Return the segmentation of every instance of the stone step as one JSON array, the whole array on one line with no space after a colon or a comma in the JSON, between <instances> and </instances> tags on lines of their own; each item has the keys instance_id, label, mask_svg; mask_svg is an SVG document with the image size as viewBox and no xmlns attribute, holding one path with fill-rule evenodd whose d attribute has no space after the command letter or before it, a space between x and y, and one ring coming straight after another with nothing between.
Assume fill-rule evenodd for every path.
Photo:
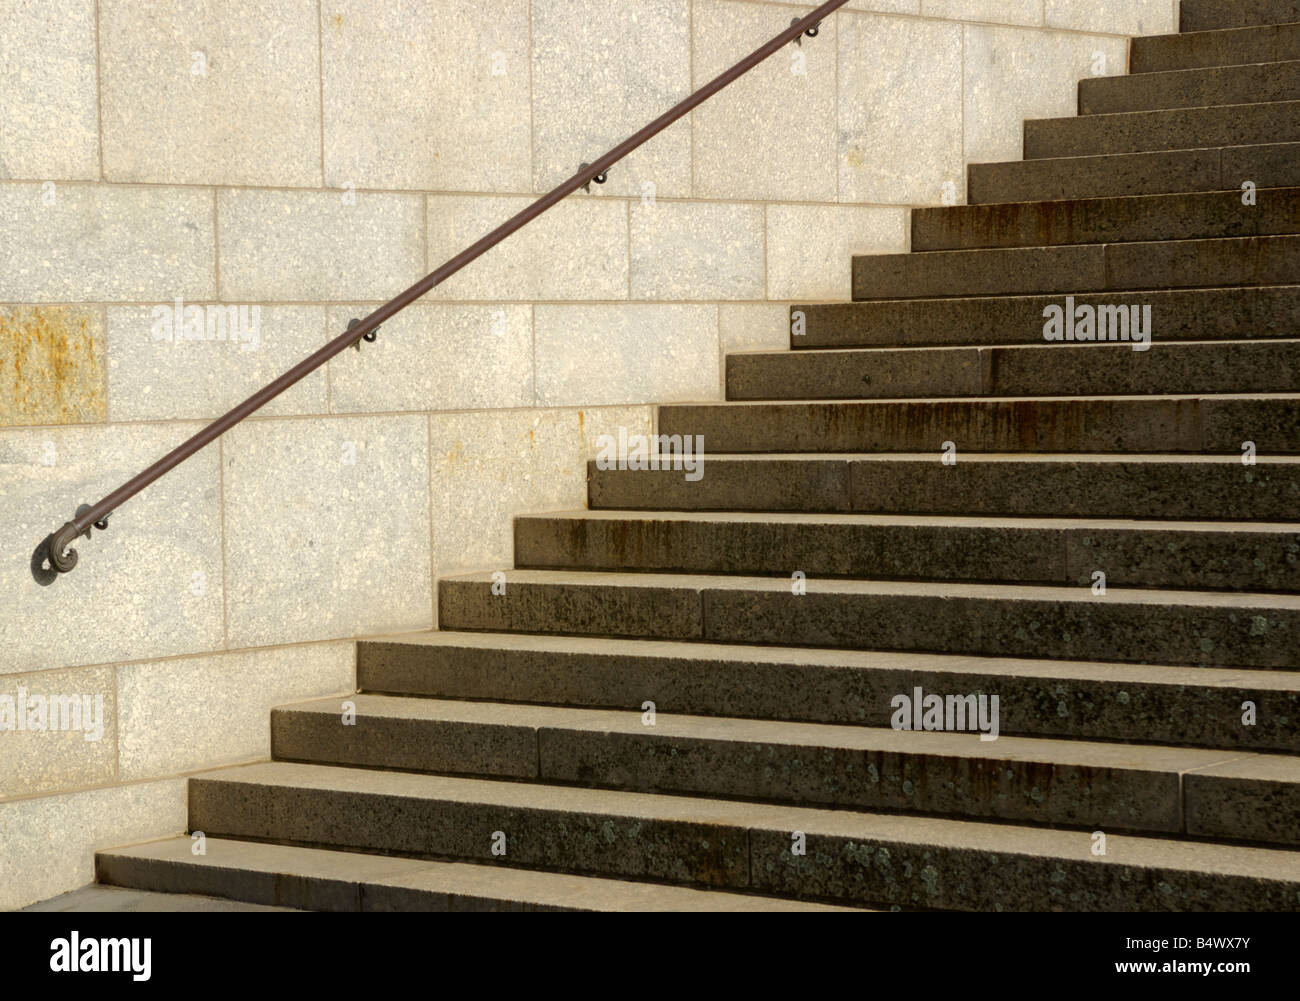
<instances>
[{"instance_id":1,"label":"stone step","mask_svg":"<svg viewBox=\"0 0 1300 1001\"><path fill-rule=\"evenodd\" d=\"M996 295L1066 294L1158 288L1202 288L1300 283L1300 236L1259 237L1100 244L854 256L852 262L853 300L927 298Z\"/></svg>"},{"instance_id":2,"label":"stone step","mask_svg":"<svg viewBox=\"0 0 1300 1001\"><path fill-rule=\"evenodd\" d=\"M940 707L927 726L920 708L895 709L908 728L829 725L657 713L649 726L641 709L603 710L357 695L355 724L341 726L338 699L316 700L277 708L272 715L273 756L280 760L664 793L1079 827L1201 835L1206 833L1183 819L1216 815L1215 804L1262 795L1280 807L1269 815L1254 811L1229 836L1236 840L1281 844L1300 844L1300 831L1290 822L1300 805L1300 756L1001 736L999 707L986 692L937 693ZM1192 774L1208 776L1194 786L1184 784ZM926 692L901 692L924 703Z\"/></svg>"},{"instance_id":3,"label":"stone step","mask_svg":"<svg viewBox=\"0 0 1300 1001\"><path fill-rule=\"evenodd\" d=\"M1233 456L1025 454L959 454L955 465L942 464L940 451L921 454L773 455L706 455L703 478L691 482L674 470L600 469L593 460L588 469L588 502L591 509L905 514L1069 517L1107 516L1137 518L1296 521L1300 516L1300 457L1259 456L1252 466Z\"/></svg>"},{"instance_id":4,"label":"stone step","mask_svg":"<svg viewBox=\"0 0 1300 1001\"><path fill-rule=\"evenodd\" d=\"M703 435L706 453L928 452L937 456L952 442L957 456L971 452L1198 453L1243 456L1244 443L1253 443L1257 454L1281 455L1300 454L1300 394L1254 394L1146 397L1066 397L678 404L659 407L659 435Z\"/></svg>"},{"instance_id":5,"label":"stone step","mask_svg":"<svg viewBox=\"0 0 1300 1001\"><path fill-rule=\"evenodd\" d=\"M444 862L207 837L204 856L193 856L191 838L180 837L96 853L97 879L105 884L172 893L197 892L254 903L316 911L341 912L423 911L444 912L552 911L624 912L831 911L845 908L756 895L466 863Z\"/></svg>"},{"instance_id":6,"label":"stone step","mask_svg":"<svg viewBox=\"0 0 1300 1001\"><path fill-rule=\"evenodd\" d=\"M995 658L871 651L827 650L681 642L441 631L360 641L357 648L358 684L364 691L389 694L641 711L646 700L655 702L657 712L889 727L894 696L915 690L942 693L991 692L1000 695L1000 723L1003 734L1286 752L1300 752L1300 676L1295 672ZM1256 706L1255 725L1243 725L1243 702Z\"/></svg>"},{"instance_id":7,"label":"stone step","mask_svg":"<svg viewBox=\"0 0 1300 1001\"><path fill-rule=\"evenodd\" d=\"M440 628L455 630L540 633L869 650L904 650L956 654L1293 670L1300 641L1300 595L1110 588L1101 596L1086 587L1004 585L977 583L819 579L515 570L507 572L505 593L493 594L493 575L485 573L440 578L438 600Z\"/></svg>"},{"instance_id":8,"label":"stone step","mask_svg":"<svg viewBox=\"0 0 1300 1001\"><path fill-rule=\"evenodd\" d=\"M1273 25L1291 22L1300 22L1300 0L1181 0L1180 15L1180 29L1185 32L1191 32L1259 25Z\"/></svg>"},{"instance_id":9,"label":"stone step","mask_svg":"<svg viewBox=\"0 0 1300 1001\"><path fill-rule=\"evenodd\" d=\"M1158 521L1109 518L1000 518L936 515L644 512L586 511L516 517L514 534L516 566L524 569L762 575L885 579L977 581L1090 586L1096 571L1104 572L1108 586L1300 592L1300 523Z\"/></svg>"},{"instance_id":10,"label":"stone step","mask_svg":"<svg viewBox=\"0 0 1300 1001\"><path fill-rule=\"evenodd\" d=\"M1160 318L1152 311L1151 324L1157 336L1144 342L1052 344L977 348L880 348L734 354L726 358L727 400L886 399L942 394L946 396L1116 395L1141 394L1284 392L1300 387L1300 340L1159 343ZM1126 311L1119 334L1130 339L1132 311ZM1026 314L1023 324L1043 330L1044 317Z\"/></svg>"},{"instance_id":11,"label":"stone step","mask_svg":"<svg viewBox=\"0 0 1300 1001\"><path fill-rule=\"evenodd\" d=\"M968 201L970 205L1183 193L1220 190L1240 193L1244 181L1252 181L1258 189L1300 185L1300 143L1273 144L1037 159L998 163L971 163L968 168Z\"/></svg>"},{"instance_id":12,"label":"stone step","mask_svg":"<svg viewBox=\"0 0 1300 1001\"><path fill-rule=\"evenodd\" d=\"M1033 159L1249 145L1300 141L1300 100L1200 108L1160 110L1024 121L1024 157Z\"/></svg>"},{"instance_id":13,"label":"stone step","mask_svg":"<svg viewBox=\"0 0 1300 1001\"><path fill-rule=\"evenodd\" d=\"M791 314L803 313L805 334L789 338L793 349L1042 344L1042 326L1025 322L1027 317L1043 317L1048 306L1062 306L1064 298L1054 294L1042 296L1006 296L889 300L791 306ZM1159 325L1159 342L1292 338L1300 336L1300 285L1199 290L1144 290L1086 295L1086 304L1097 307L1150 303Z\"/></svg>"},{"instance_id":14,"label":"stone step","mask_svg":"<svg viewBox=\"0 0 1300 1001\"><path fill-rule=\"evenodd\" d=\"M1253 205L1247 205L1242 191L1208 192L1067 200L1053 200L914 209L911 214L912 252L1025 247L1262 236L1300 233L1300 187L1255 190Z\"/></svg>"},{"instance_id":15,"label":"stone step","mask_svg":"<svg viewBox=\"0 0 1300 1001\"><path fill-rule=\"evenodd\" d=\"M1078 109L1080 115L1086 115L1287 101L1300 100L1300 61L1180 70L1112 77L1094 77L1080 81Z\"/></svg>"},{"instance_id":16,"label":"stone step","mask_svg":"<svg viewBox=\"0 0 1300 1001\"><path fill-rule=\"evenodd\" d=\"M1102 855L1093 832L604 790L274 762L206 773L190 778L190 826L217 838L251 839L490 864L502 863L491 851L505 836L505 864L861 904L962 910L1299 910L1300 906L1300 852L1123 834L1107 835Z\"/></svg>"},{"instance_id":17,"label":"stone step","mask_svg":"<svg viewBox=\"0 0 1300 1001\"><path fill-rule=\"evenodd\" d=\"M1300 59L1300 24L1289 23L1276 25L1139 37L1132 39L1130 51L1130 73L1134 74L1196 68L1265 63Z\"/></svg>"}]
</instances>

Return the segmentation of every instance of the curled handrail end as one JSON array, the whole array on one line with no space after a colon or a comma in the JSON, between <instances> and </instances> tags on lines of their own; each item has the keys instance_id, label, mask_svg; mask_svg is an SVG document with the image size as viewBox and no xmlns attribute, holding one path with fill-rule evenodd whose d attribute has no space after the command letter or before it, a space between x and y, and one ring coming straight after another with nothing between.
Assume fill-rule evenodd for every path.
<instances>
[{"instance_id":1,"label":"curled handrail end","mask_svg":"<svg viewBox=\"0 0 1300 1001\"><path fill-rule=\"evenodd\" d=\"M47 556L51 568L59 573L66 573L70 571L77 565L78 555L76 550L69 548L71 542L80 533L75 523L69 521L50 536L47 551Z\"/></svg>"}]
</instances>

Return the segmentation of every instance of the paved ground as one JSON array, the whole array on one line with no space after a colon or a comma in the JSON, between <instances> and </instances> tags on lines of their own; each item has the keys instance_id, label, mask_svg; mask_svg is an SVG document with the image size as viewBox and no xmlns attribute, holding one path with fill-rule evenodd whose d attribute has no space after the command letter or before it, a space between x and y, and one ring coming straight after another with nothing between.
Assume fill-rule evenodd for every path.
<instances>
[{"instance_id":1,"label":"paved ground","mask_svg":"<svg viewBox=\"0 0 1300 1001\"><path fill-rule=\"evenodd\" d=\"M194 895L149 892L101 885L91 885L30 906L22 910L41 912L224 912L287 911L292 909L250 904L218 898Z\"/></svg>"}]
</instances>

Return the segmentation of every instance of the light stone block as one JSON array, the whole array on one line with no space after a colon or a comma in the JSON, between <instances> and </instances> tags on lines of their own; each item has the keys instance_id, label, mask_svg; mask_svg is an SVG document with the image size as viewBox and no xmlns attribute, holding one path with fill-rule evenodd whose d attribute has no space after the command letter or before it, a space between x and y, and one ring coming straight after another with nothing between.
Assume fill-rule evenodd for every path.
<instances>
[{"instance_id":1,"label":"light stone block","mask_svg":"<svg viewBox=\"0 0 1300 1001\"><path fill-rule=\"evenodd\" d=\"M120 781L134 781L270 757L269 713L276 705L335 694L347 696L356 690L354 643L327 643L126 665L118 668L119 740Z\"/></svg>"},{"instance_id":2,"label":"light stone block","mask_svg":"<svg viewBox=\"0 0 1300 1001\"><path fill-rule=\"evenodd\" d=\"M333 412L440 411L524 407L533 403L533 338L532 307L527 305L471 305L415 304L384 324L376 341L362 345L361 351L346 350L329 362ZM369 307L330 308L330 331L343 331L351 317L365 317Z\"/></svg>"},{"instance_id":3,"label":"light stone block","mask_svg":"<svg viewBox=\"0 0 1300 1001\"><path fill-rule=\"evenodd\" d=\"M324 83L326 184L338 188L349 182L359 187L523 192L531 189L528 1L524 0L411 0L398 4L356 0L326 0L321 4Z\"/></svg>"},{"instance_id":4,"label":"light stone block","mask_svg":"<svg viewBox=\"0 0 1300 1001\"><path fill-rule=\"evenodd\" d=\"M271 4L250 0L185 0L164 4L143 4L135 0L98 0L105 178L112 181L198 184L318 186L322 183L320 140L320 91L317 7L315 0L279 0Z\"/></svg>"},{"instance_id":5,"label":"light stone block","mask_svg":"<svg viewBox=\"0 0 1300 1001\"><path fill-rule=\"evenodd\" d=\"M719 398L717 306L713 305L623 304L615 305L538 305L536 311L537 396L541 406L604 405L709 400Z\"/></svg>"},{"instance_id":6,"label":"light stone block","mask_svg":"<svg viewBox=\"0 0 1300 1001\"><path fill-rule=\"evenodd\" d=\"M243 423L227 434L224 449L226 567L230 582L227 606L229 644L233 648L330 639L425 628L431 624L428 428L425 416L275 419Z\"/></svg>"},{"instance_id":7,"label":"light stone block","mask_svg":"<svg viewBox=\"0 0 1300 1001\"><path fill-rule=\"evenodd\" d=\"M0 127L0 179L94 179L99 177L98 110L94 4L81 0L45 0L39 3L10 0L0 5Z\"/></svg>"},{"instance_id":8,"label":"light stone block","mask_svg":"<svg viewBox=\"0 0 1300 1001\"><path fill-rule=\"evenodd\" d=\"M965 154L968 162L997 162L1019 160L1023 155L1023 121L1028 118L1070 117L1077 112L1077 81L1094 75L1093 70L1104 59L1104 75L1122 73L1126 67L1127 43L1125 39L1026 29L969 25L966 30L965 103Z\"/></svg>"},{"instance_id":9,"label":"light stone block","mask_svg":"<svg viewBox=\"0 0 1300 1001\"><path fill-rule=\"evenodd\" d=\"M628 295L628 203L578 194L558 204L429 293L431 298L498 301L625 299ZM530 198L450 195L428 197L429 259L434 268L455 256L532 203Z\"/></svg>"},{"instance_id":10,"label":"light stone block","mask_svg":"<svg viewBox=\"0 0 1300 1001\"><path fill-rule=\"evenodd\" d=\"M694 194L699 197L723 199L833 201L836 196L836 32L841 18L835 16L822 26L819 35L775 54L693 112ZM813 8L735 2L731 0L695 0L693 20L695 86L703 86L789 26L793 17L805 17Z\"/></svg>"},{"instance_id":11,"label":"light stone block","mask_svg":"<svg viewBox=\"0 0 1300 1001\"><path fill-rule=\"evenodd\" d=\"M633 299L757 299L765 295L763 206L688 202L658 202L651 204L632 203L630 220L631 294Z\"/></svg>"},{"instance_id":12,"label":"light stone block","mask_svg":"<svg viewBox=\"0 0 1300 1001\"><path fill-rule=\"evenodd\" d=\"M1174 5L1170 0L1045 0L1046 26L1125 35L1148 35L1172 33L1178 31ZM1112 72L1121 73L1125 70L1121 65Z\"/></svg>"},{"instance_id":13,"label":"light stone block","mask_svg":"<svg viewBox=\"0 0 1300 1001\"><path fill-rule=\"evenodd\" d=\"M199 189L155 187L112 187L82 184L13 184L0 185L0 302L84 302L169 300L176 296L196 300L215 296L215 242L212 192Z\"/></svg>"},{"instance_id":14,"label":"light stone block","mask_svg":"<svg viewBox=\"0 0 1300 1001\"><path fill-rule=\"evenodd\" d=\"M224 301L387 301L426 275L422 196L357 192L294 192L238 189L218 191L218 214L220 237L221 297Z\"/></svg>"},{"instance_id":15,"label":"light stone block","mask_svg":"<svg viewBox=\"0 0 1300 1001\"><path fill-rule=\"evenodd\" d=\"M952 23L870 15L846 15L839 22L839 131L839 189L841 201L904 204L938 204L943 200L946 184L955 201L964 199L962 71L962 26Z\"/></svg>"},{"instance_id":16,"label":"light stone block","mask_svg":"<svg viewBox=\"0 0 1300 1001\"><path fill-rule=\"evenodd\" d=\"M767 209L768 295L769 299L810 301L823 300L843 301L851 298L851 259L854 254L900 253L908 250L907 209L890 207L769 205Z\"/></svg>"},{"instance_id":17,"label":"light stone block","mask_svg":"<svg viewBox=\"0 0 1300 1001\"><path fill-rule=\"evenodd\" d=\"M592 162L687 97L691 91L690 0L621 0L617 3L575 3L571 0L533 0L533 122L535 153L534 181L537 191L549 190L575 174L581 162ZM686 197L691 193L691 137L689 120L681 120L615 165L601 191L605 194L642 196L644 184L652 184L658 197Z\"/></svg>"},{"instance_id":18,"label":"light stone block","mask_svg":"<svg viewBox=\"0 0 1300 1001\"><path fill-rule=\"evenodd\" d=\"M0 910L17 909L88 884L94 880L94 855L95 851L184 833L187 823L187 782L181 778L0 802Z\"/></svg>"},{"instance_id":19,"label":"light stone block","mask_svg":"<svg viewBox=\"0 0 1300 1001\"><path fill-rule=\"evenodd\" d=\"M913 14L920 13L922 0L850 0L843 9L875 12Z\"/></svg>"},{"instance_id":20,"label":"light stone block","mask_svg":"<svg viewBox=\"0 0 1300 1001\"><path fill-rule=\"evenodd\" d=\"M97 502L202 428L200 424L187 423L0 431L0 546L6 611L0 617L0 675L220 649L223 643L220 492L216 446L204 449L129 501L111 517L108 530L73 542L80 561L74 570L63 575L43 574L44 587L33 579L32 564L39 543L73 517L79 505Z\"/></svg>"},{"instance_id":21,"label":"light stone block","mask_svg":"<svg viewBox=\"0 0 1300 1001\"><path fill-rule=\"evenodd\" d=\"M189 331L183 311L177 324L175 303L155 306L108 308L108 373L109 417L114 421L214 418L226 412L321 347L325 336L324 308L298 306L238 306L227 303L200 305L186 304L204 312L192 314L203 326ZM324 368L316 370L258 411L259 416L314 414L327 412L327 388ZM211 341L207 339L209 306L213 321ZM204 340L188 340L188 334L202 332ZM243 314L232 323L230 309L238 315Z\"/></svg>"},{"instance_id":22,"label":"light stone block","mask_svg":"<svg viewBox=\"0 0 1300 1001\"><path fill-rule=\"evenodd\" d=\"M1043 22L1043 0L922 0L921 13L928 17L986 22L1011 25L1041 26Z\"/></svg>"},{"instance_id":23,"label":"light stone block","mask_svg":"<svg viewBox=\"0 0 1300 1001\"><path fill-rule=\"evenodd\" d=\"M0 307L0 426L88 423L105 419L104 314L100 308L74 307Z\"/></svg>"},{"instance_id":24,"label":"light stone block","mask_svg":"<svg viewBox=\"0 0 1300 1001\"><path fill-rule=\"evenodd\" d=\"M513 566L513 516L526 513L581 509L586 507L587 459L595 454L597 438L602 434L617 435L621 426L631 435L648 435L653 425L650 407L571 410L501 411L432 415L432 483L435 563L438 576L469 570L507 570Z\"/></svg>"},{"instance_id":25,"label":"light stone block","mask_svg":"<svg viewBox=\"0 0 1300 1001\"><path fill-rule=\"evenodd\" d=\"M60 789L82 788L113 782L116 771L117 726L116 693L113 668L100 667L28 674L0 676L0 699L5 699L4 713L15 712L11 719L0 714L0 799L46 793Z\"/></svg>"},{"instance_id":26,"label":"light stone block","mask_svg":"<svg viewBox=\"0 0 1300 1001\"><path fill-rule=\"evenodd\" d=\"M720 305L719 325L722 354L758 350L790 350L790 310L788 305L783 303L725 303Z\"/></svg>"}]
</instances>

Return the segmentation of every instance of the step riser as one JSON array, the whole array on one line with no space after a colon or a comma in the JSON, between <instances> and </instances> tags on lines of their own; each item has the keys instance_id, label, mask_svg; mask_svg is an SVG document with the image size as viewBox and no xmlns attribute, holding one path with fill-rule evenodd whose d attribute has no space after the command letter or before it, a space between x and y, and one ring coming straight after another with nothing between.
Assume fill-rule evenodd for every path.
<instances>
[{"instance_id":1,"label":"step riser","mask_svg":"<svg viewBox=\"0 0 1300 1001\"><path fill-rule=\"evenodd\" d=\"M1300 144L1281 143L1272 145L1184 150L968 165L968 201L970 205L1153 195L1209 191L1240 191L1243 182L1250 179L1260 189L1300 185Z\"/></svg>"},{"instance_id":2,"label":"step riser","mask_svg":"<svg viewBox=\"0 0 1300 1001\"><path fill-rule=\"evenodd\" d=\"M1224 781L1217 776L1192 773L1183 776L1187 809L1185 814L1187 827L1207 837L1230 839L1242 836L1233 832L1248 831L1262 834L1262 840L1295 844L1300 841L1296 819L1300 814L1300 795L1294 785L1265 781L1236 780Z\"/></svg>"},{"instance_id":3,"label":"step riser","mask_svg":"<svg viewBox=\"0 0 1300 1001\"><path fill-rule=\"evenodd\" d=\"M659 408L660 435L703 435L708 453L916 452L943 454L945 442L954 442L958 456L967 452L1113 453L1136 452L1242 455L1242 442L1254 442L1260 455L1300 454L1300 407L1294 399L1272 400L1210 399L1031 400L1017 401L761 403L738 405L673 405Z\"/></svg>"},{"instance_id":4,"label":"step riser","mask_svg":"<svg viewBox=\"0 0 1300 1001\"><path fill-rule=\"evenodd\" d=\"M1063 306L1063 296L1042 296L909 300L792 306L791 310L804 313L806 334L789 338L793 349L918 346L1042 344L1042 326L1026 323L1025 317L1042 318L1048 306ZM1300 287L1293 287L1088 294L1083 302L1096 308L1132 304L1136 301L1152 306L1153 316L1159 317L1160 341L1217 340L1300 336Z\"/></svg>"},{"instance_id":5,"label":"step riser","mask_svg":"<svg viewBox=\"0 0 1300 1001\"><path fill-rule=\"evenodd\" d=\"M271 787L193 778L190 784L190 826L214 836L231 835L342 847L363 846L390 852L463 859L490 864L490 832L499 830L513 833L511 865L538 865L587 872L870 903L953 909L1189 910L1295 910L1300 904L1290 883L1245 876L1139 867L1117 860L1100 863L1089 853L1090 835L1081 832L1078 858L1042 858L1000 850L916 845L888 837L867 838L805 829L807 855L791 855L791 831L725 822L655 821L591 813L521 809L446 800L402 800L361 793Z\"/></svg>"},{"instance_id":6,"label":"step riser","mask_svg":"<svg viewBox=\"0 0 1300 1001\"><path fill-rule=\"evenodd\" d=\"M956 873L946 857L939 866L930 846L809 836L802 857L791 856L788 834L755 831L751 835L751 852L760 860L778 852L781 861L756 870L755 887L771 893L807 893L845 897L954 910L1014 910L1090 912L1139 911L1296 910L1300 905L1293 888L1283 881L1266 882L1229 875L1193 874L1171 870L1142 870L1119 863L1100 865L1083 845L1076 860L1054 860L1049 869L1038 860L996 851L963 853L961 869ZM916 882L935 882L935 892L916 889Z\"/></svg>"},{"instance_id":7,"label":"step riser","mask_svg":"<svg viewBox=\"0 0 1300 1001\"><path fill-rule=\"evenodd\" d=\"M492 831L506 832L507 857L511 865L720 887L747 888L749 881L745 828L684 821L613 818L579 812L431 799L408 799L345 790L266 786L205 779L190 779L189 829L203 831L209 837L242 837L324 847L499 864L500 858L491 854Z\"/></svg>"},{"instance_id":8,"label":"step riser","mask_svg":"<svg viewBox=\"0 0 1300 1001\"><path fill-rule=\"evenodd\" d=\"M1079 81L1079 114L1084 115L1291 101L1300 99L1300 62L1286 63L1212 68L1203 70L1181 71L1170 74L1139 74L1134 76L1094 78Z\"/></svg>"},{"instance_id":9,"label":"step riser","mask_svg":"<svg viewBox=\"0 0 1300 1001\"><path fill-rule=\"evenodd\" d=\"M1075 295L1107 291L1293 284L1300 281L1300 236L1156 243L1126 243L889 255L855 256L851 267L854 300L935 298L994 295Z\"/></svg>"},{"instance_id":10,"label":"step riser","mask_svg":"<svg viewBox=\"0 0 1300 1001\"><path fill-rule=\"evenodd\" d=\"M961 753L932 753L659 735L649 729L643 734L501 725L494 727L358 716L356 727L341 727L337 717L313 712L279 711L271 720L276 759L332 765L394 767L414 771L471 774L478 770L553 783L657 793L694 794L785 803L1109 829L1177 833L1182 827L1179 771L1007 759L996 755L997 741L981 742L971 735L972 750ZM1235 837L1270 841L1275 831L1243 830ZM1232 754L1210 750L1190 759L1209 763ZM1222 782L1197 787L1206 796L1215 794ZM1200 811L1200 803L1188 801L1186 809Z\"/></svg>"},{"instance_id":11,"label":"step riser","mask_svg":"<svg viewBox=\"0 0 1300 1001\"><path fill-rule=\"evenodd\" d=\"M1290 723L1300 716L1300 692L1265 689L1244 681L1239 688L1134 679L1123 674L1107 681L1037 675L1032 667L1009 665L1006 673L939 670L933 657L914 658L904 666L864 668L803 662L656 656L628 647L620 654L446 646L428 647L382 641L358 643L358 683L364 692L594 708L635 708L652 699L660 712L885 727L891 723L893 697L920 687L927 692L998 692L1002 734L1010 735L1140 742L1263 751L1300 752L1300 729ZM1249 699L1259 706L1256 726L1241 726L1241 704ZM877 660L901 659L896 655L877 655Z\"/></svg>"},{"instance_id":12,"label":"step riser","mask_svg":"<svg viewBox=\"0 0 1300 1001\"><path fill-rule=\"evenodd\" d=\"M1027 120L1024 124L1024 155L1026 159L1093 156L1106 154L1251 145L1300 141L1300 101L1193 109L1182 109L1072 118Z\"/></svg>"},{"instance_id":13,"label":"step riser","mask_svg":"<svg viewBox=\"0 0 1300 1001\"><path fill-rule=\"evenodd\" d=\"M928 396L1147 395L1203 393L1287 393L1300 388L1300 341L1201 345L1157 344L1161 320L1152 312L1156 334L1148 351L1136 351L1131 343L929 351L809 352L729 356L726 365L727 400L741 401L832 399L902 399ZM1041 316L1030 322L1041 324Z\"/></svg>"},{"instance_id":14,"label":"step riser","mask_svg":"<svg viewBox=\"0 0 1300 1001\"><path fill-rule=\"evenodd\" d=\"M1105 571L1109 586L1192 588L1217 590L1300 591L1300 533L1265 533L1083 528L1071 530L1010 527L906 526L659 521L523 517L515 521L516 565L522 568L790 576L796 569L811 577L1015 582L1088 586L1095 571Z\"/></svg>"},{"instance_id":15,"label":"step riser","mask_svg":"<svg viewBox=\"0 0 1300 1001\"><path fill-rule=\"evenodd\" d=\"M1300 233L1300 188L1258 190L1254 206L1245 205L1240 191L1138 198L1092 199L914 209L912 213L912 251L937 251L1263 236Z\"/></svg>"},{"instance_id":16,"label":"step riser","mask_svg":"<svg viewBox=\"0 0 1300 1001\"><path fill-rule=\"evenodd\" d=\"M899 514L997 516L1181 518L1207 520L1295 520L1300 509L1300 466L1266 464L1137 463L987 462L961 456L955 466L943 466L937 455L930 462L838 459L751 462L706 459L706 476L692 483L673 471L601 470L590 464L588 502L592 509Z\"/></svg>"},{"instance_id":17,"label":"step riser","mask_svg":"<svg viewBox=\"0 0 1300 1001\"><path fill-rule=\"evenodd\" d=\"M936 653L1269 669L1295 668L1295 650L1300 641L1300 612L1259 604L1219 606L1157 604L1123 601L1112 595L1072 601L1030 598L836 592L834 582L812 582L807 592L617 585L509 584L507 596L492 596L490 585L445 578L439 582L439 622L442 629L677 640L861 650L927 651Z\"/></svg>"},{"instance_id":18,"label":"step riser","mask_svg":"<svg viewBox=\"0 0 1300 1001\"><path fill-rule=\"evenodd\" d=\"M1262 25L1274 25L1289 22L1300 22L1300 0L1237 0L1229 4L1221 0L1182 0L1180 8L1180 31L1185 32L1194 32Z\"/></svg>"},{"instance_id":19,"label":"step riser","mask_svg":"<svg viewBox=\"0 0 1300 1001\"><path fill-rule=\"evenodd\" d=\"M1130 72L1137 74L1143 73L1286 61L1300 59L1300 24L1279 25L1226 30L1204 33L1139 37L1131 42Z\"/></svg>"}]
</instances>

